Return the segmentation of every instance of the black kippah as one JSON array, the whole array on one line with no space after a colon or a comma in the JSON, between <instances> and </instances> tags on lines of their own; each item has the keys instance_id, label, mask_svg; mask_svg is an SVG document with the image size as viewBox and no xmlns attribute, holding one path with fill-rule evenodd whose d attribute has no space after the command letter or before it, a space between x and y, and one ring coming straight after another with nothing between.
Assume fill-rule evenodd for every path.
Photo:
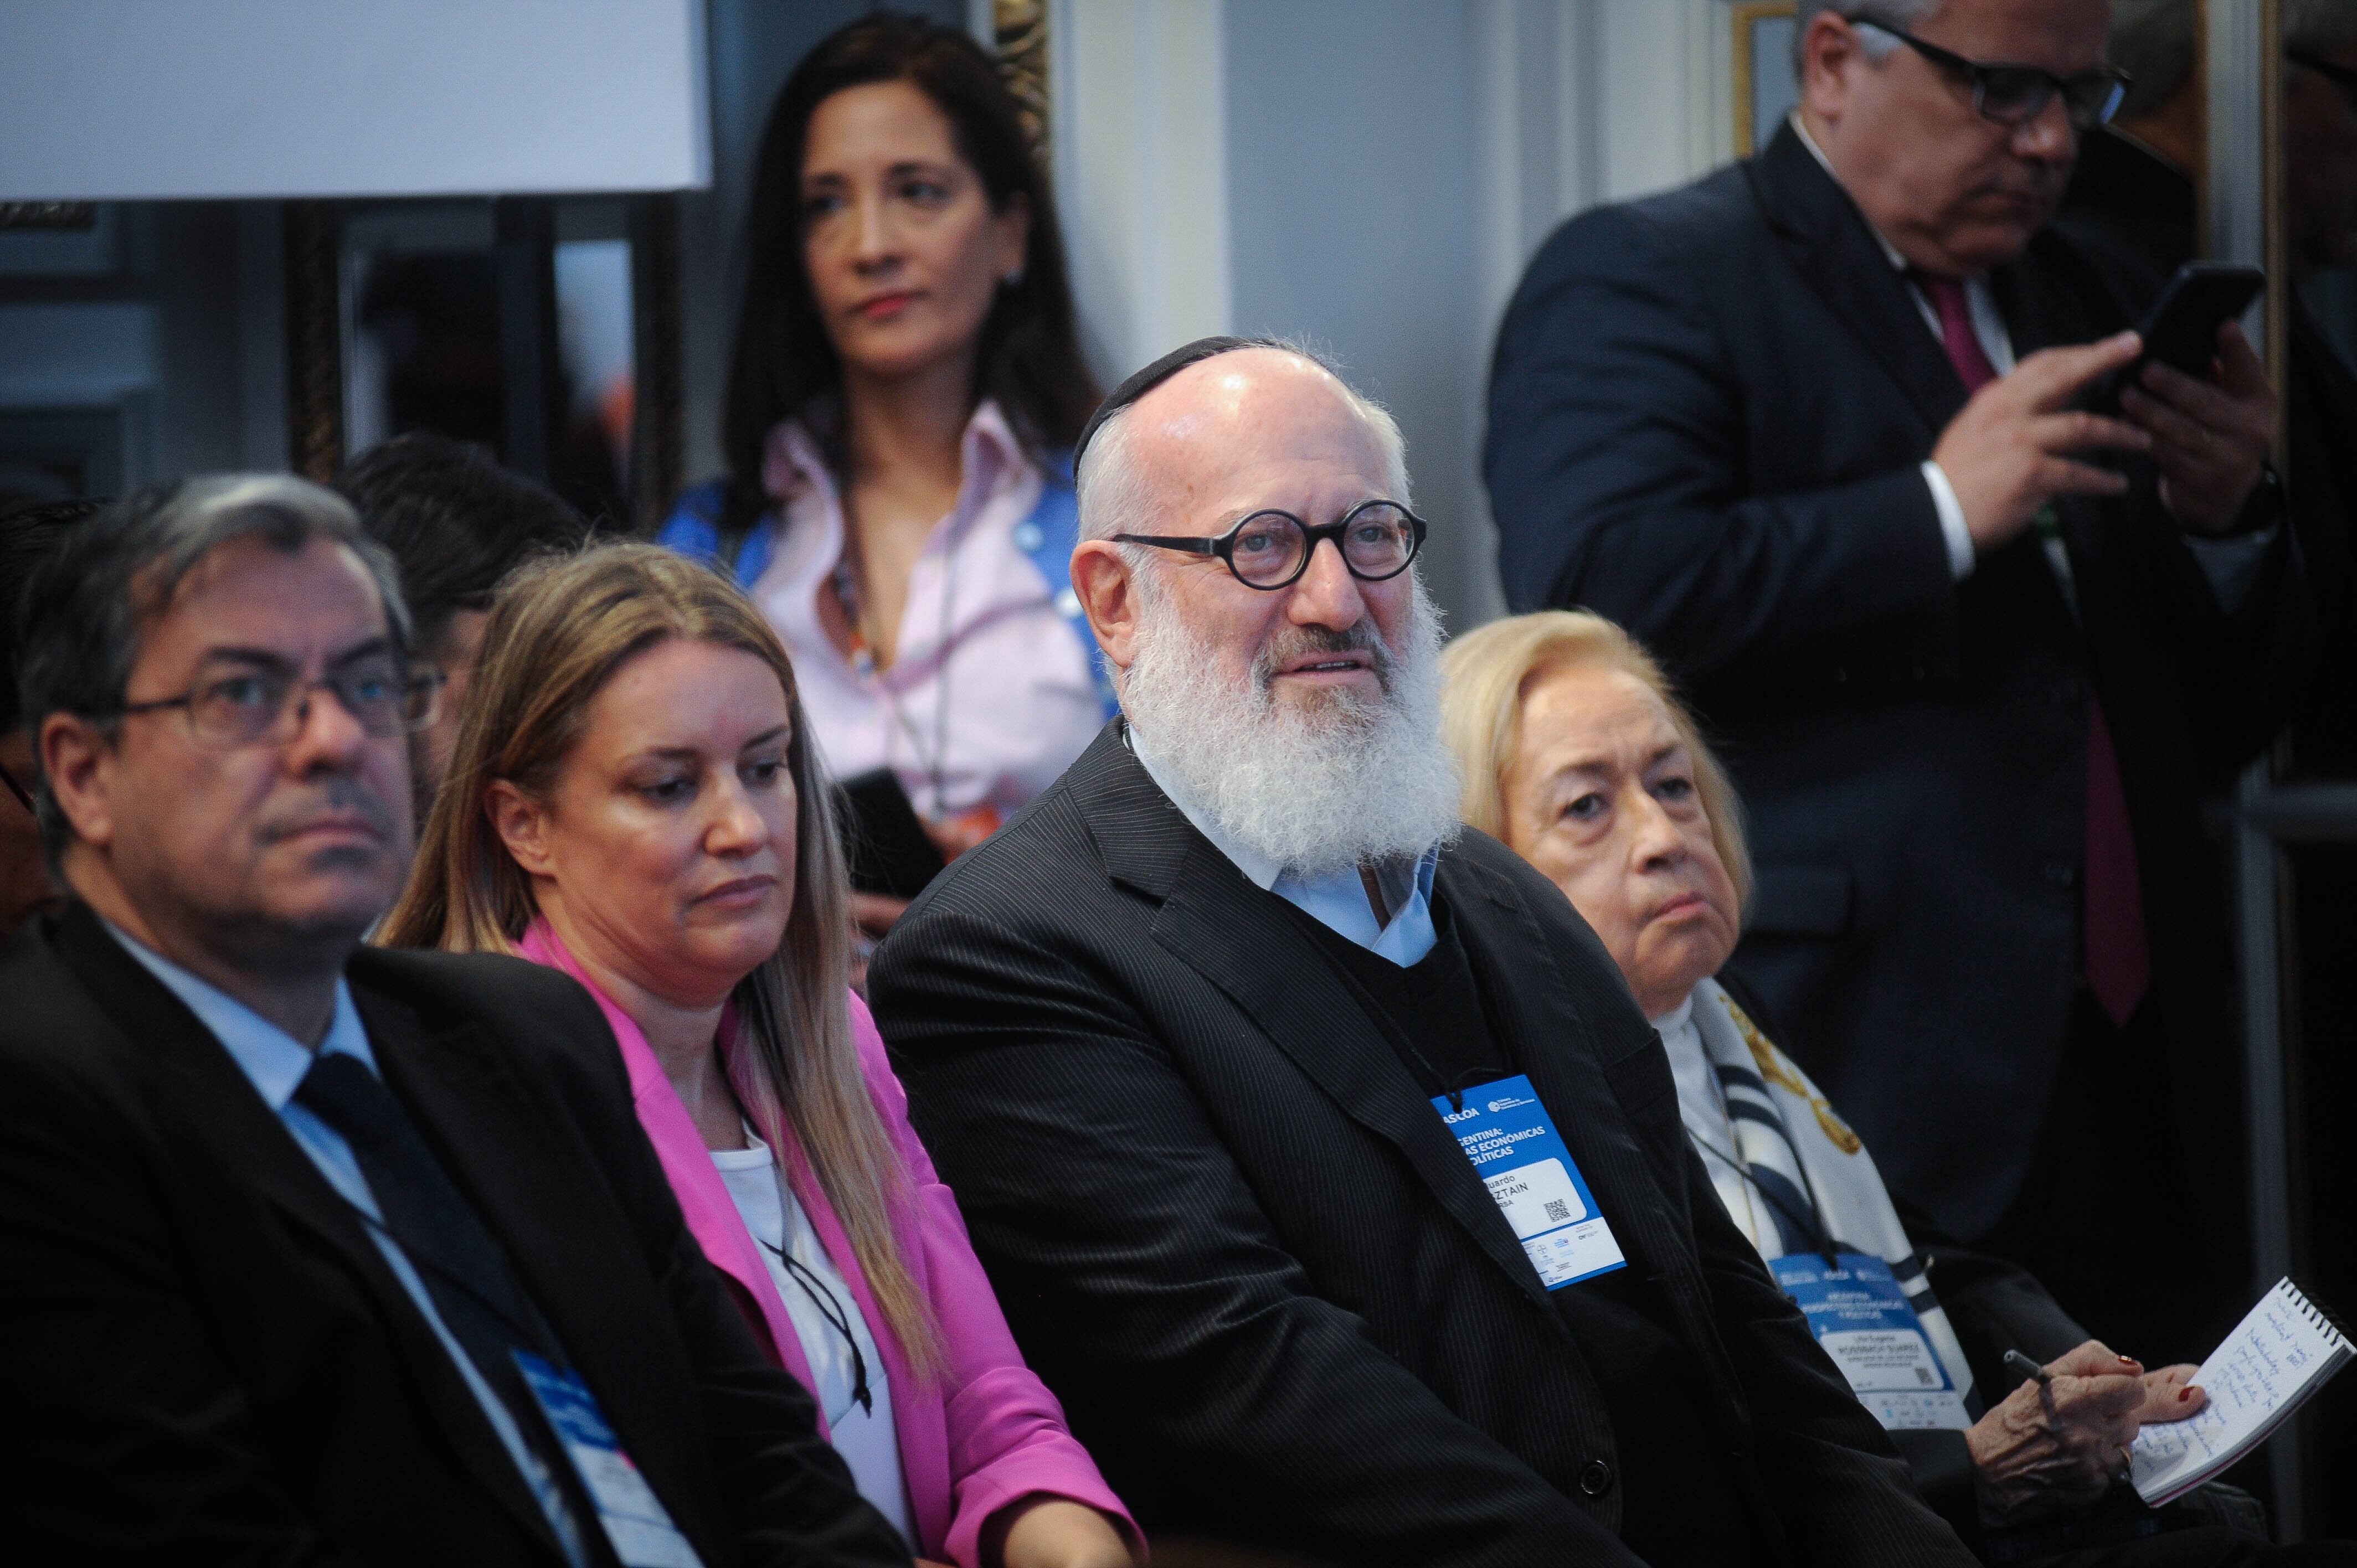
<instances>
[{"instance_id":1,"label":"black kippah","mask_svg":"<svg viewBox=\"0 0 2357 1568\"><path fill-rule=\"evenodd\" d=\"M1254 348L1267 348L1299 352L1291 345L1268 338L1222 335L1200 338L1168 353L1128 377L1104 397L1082 430L1073 450L1073 473L1077 476L1081 460L1096 432L1111 417L1135 402L1168 378L1194 363L1234 350Z\"/></svg>"}]
</instances>

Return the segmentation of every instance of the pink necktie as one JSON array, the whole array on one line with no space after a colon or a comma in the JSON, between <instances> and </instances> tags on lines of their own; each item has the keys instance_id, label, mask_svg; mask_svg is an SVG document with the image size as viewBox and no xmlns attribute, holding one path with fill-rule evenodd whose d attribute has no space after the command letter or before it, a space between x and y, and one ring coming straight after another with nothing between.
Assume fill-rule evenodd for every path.
<instances>
[{"instance_id":1,"label":"pink necktie","mask_svg":"<svg viewBox=\"0 0 2357 1568\"><path fill-rule=\"evenodd\" d=\"M1907 276L1931 304L1938 318L1943 348L1969 393L1976 392L1986 384L1999 378L1997 371L1986 353L1974 328L1965 287L1961 282L1910 268Z\"/></svg>"},{"instance_id":2,"label":"pink necktie","mask_svg":"<svg viewBox=\"0 0 2357 1568\"><path fill-rule=\"evenodd\" d=\"M2090 699L2083 929L2083 970L2092 994L2116 1027L2124 1028L2150 984L2151 969L2138 862L2117 756L2100 699ZM1939 321L1943 346L1969 394L1998 377L1975 330L1963 283L1910 269L1907 276L1931 304Z\"/></svg>"}]
</instances>

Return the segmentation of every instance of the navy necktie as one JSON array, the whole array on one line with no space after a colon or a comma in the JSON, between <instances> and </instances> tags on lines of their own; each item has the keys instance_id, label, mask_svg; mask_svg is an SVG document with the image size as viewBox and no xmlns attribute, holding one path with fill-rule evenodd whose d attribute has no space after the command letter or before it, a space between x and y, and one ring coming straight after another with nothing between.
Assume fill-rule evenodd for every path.
<instances>
[{"instance_id":1,"label":"navy necktie","mask_svg":"<svg viewBox=\"0 0 2357 1568\"><path fill-rule=\"evenodd\" d=\"M382 1227L414 1264L444 1323L507 1410L532 1452L552 1477L576 1521L595 1520L596 1511L514 1359L516 1350L527 1351L561 1369L567 1363L554 1336L516 1281L498 1243L432 1154L393 1093L368 1066L349 1053L320 1052L293 1096L347 1141L383 1218Z\"/></svg>"}]
</instances>

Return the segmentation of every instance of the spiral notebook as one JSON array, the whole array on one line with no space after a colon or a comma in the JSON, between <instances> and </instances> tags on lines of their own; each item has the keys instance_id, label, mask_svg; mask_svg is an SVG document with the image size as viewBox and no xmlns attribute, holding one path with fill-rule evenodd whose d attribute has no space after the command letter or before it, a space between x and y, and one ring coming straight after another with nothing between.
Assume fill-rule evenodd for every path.
<instances>
[{"instance_id":1,"label":"spiral notebook","mask_svg":"<svg viewBox=\"0 0 2357 1568\"><path fill-rule=\"evenodd\" d=\"M2256 1304L2234 1331L2205 1359L2193 1380L2209 1393L2210 1403L2201 1413L2184 1422L2144 1426L2136 1439L2132 1454L2132 1480L2144 1502L2156 1508L2215 1477L2253 1450L2357 1353L2328 1315L2285 1278Z\"/></svg>"}]
</instances>

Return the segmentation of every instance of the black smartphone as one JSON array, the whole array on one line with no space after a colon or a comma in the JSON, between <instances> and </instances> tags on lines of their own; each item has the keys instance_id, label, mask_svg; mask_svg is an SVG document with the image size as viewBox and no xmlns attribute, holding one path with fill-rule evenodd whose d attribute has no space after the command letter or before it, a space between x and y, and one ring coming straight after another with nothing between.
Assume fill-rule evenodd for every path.
<instances>
[{"instance_id":1,"label":"black smartphone","mask_svg":"<svg viewBox=\"0 0 2357 1568\"><path fill-rule=\"evenodd\" d=\"M2147 365L2156 360L2200 379L2208 380L2216 356L2217 335L2222 323L2239 317L2266 287L2264 271L2247 264L2196 261L2181 265L2137 329L2144 346L2136 360L2099 381L2089 406L2099 413L2116 413L2121 393L2139 381Z\"/></svg>"},{"instance_id":2,"label":"black smartphone","mask_svg":"<svg viewBox=\"0 0 2357 1568\"><path fill-rule=\"evenodd\" d=\"M856 775L837 782L838 813L849 862L849 880L856 890L906 899L914 898L944 866L946 861L924 827L897 774L888 767Z\"/></svg>"}]
</instances>

